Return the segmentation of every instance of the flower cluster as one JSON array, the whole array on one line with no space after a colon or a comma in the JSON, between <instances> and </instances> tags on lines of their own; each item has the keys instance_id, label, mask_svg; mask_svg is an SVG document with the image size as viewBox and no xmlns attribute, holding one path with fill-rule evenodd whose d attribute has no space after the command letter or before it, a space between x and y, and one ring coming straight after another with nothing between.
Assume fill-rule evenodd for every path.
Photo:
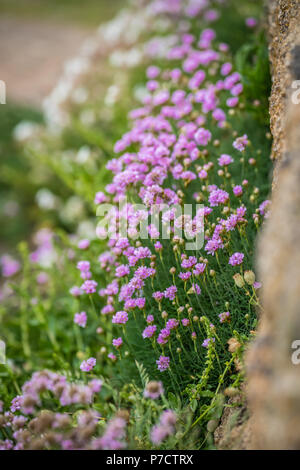
<instances>
[{"instance_id":1,"label":"flower cluster","mask_svg":"<svg viewBox=\"0 0 300 470\"><path fill-rule=\"evenodd\" d=\"M171 16L175 12L186 18L186 28L164 47L160 57L166 63L164 68L155 63L148 66L144 93L141 106L130 112L131 127L116 143L114 149L116 156L107 163L107 169L112 172L112 179L105 189L96 193L95 202L98 208L110 202L110 208L96 231L99 236L108 238L106 251L99 256L100 268L107 273L108 283L97 292L99 282L88 261L80 261L77 266L84 281L80 288L73 287L71 293L80 297L84 291L97 301L98 293L103 303L101 315L112 315L113 330L123 334L112 340L112 345L118 349L125 343L127 328L134 324L145 342L143 348L152 348L153 365L161 372L178 367L173 353L188 358L190 348L195 352L215 341L202 330L195 311L205 314L211 321L219 315L219 326L235 319L233 313L220 315L212 302L210 291L223 292L225 304L228 285L223 286L224 273L239 266L249 264L247 231L255 228L267 211L268 201L262 202L257 209L253 205L259 193L242 175L246 164L248 174L254 173L256 162L250 137L237 126L235 116L242 112L245 102L241 75L234 69L228 45L218 41L217 32L211 25L214 15L208 15L209 2L199 8L184 1L172 2L152 2L153 15L164 13ZM190 252L187 243L200 235L203 239L203 246ZM176 208L182 208L189 203L196 211L192 214L178 214ZM193 23L194 17L201 18L203 27L195 33ZM145 233L139 230L141 223L147 224ZM116 357L111 351L108 356L115 361ZM140 359L139 351L135 350L136 359ZM159 224L153 222L153 215L159 220ZM121 230L126 221L126 234ZM128 200L137 200L138 207Z\"/></svg>"}]
</instances>

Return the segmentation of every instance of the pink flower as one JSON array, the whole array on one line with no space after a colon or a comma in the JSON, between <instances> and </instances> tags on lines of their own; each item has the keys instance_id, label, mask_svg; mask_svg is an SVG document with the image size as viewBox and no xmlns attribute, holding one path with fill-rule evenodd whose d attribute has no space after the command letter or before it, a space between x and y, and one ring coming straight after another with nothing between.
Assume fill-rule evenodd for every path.
<instances>
[{"instance_id":1,"label":"pink flower","mask_svg":"<svg viewBox=\"0 0 300 470\"><path fill-rule=\"evenodd\" d=\"M112 342L113 346L117 348L116 349L120 348L122 346L123 342L122 338L120 336L119 338L113 339Z\"/></svg>"},{"instance_id":2,"label":"pink flower","mask_svg":"<svg viewBox=\"0 0 300 470\"><path fill-rule=\"evenodd\" d=\"M223 154L219 157L218 162L220 166L227 166L231 163L233 162L233 158L229 155L225 154Z\"/></svg>"},{"instance_id":3,"label":"pink flower","mask_svg":"<svg viewBox=\"0 0 300 470\"><path fill-rule=\"evenodd\" d=\"M83 289L87 294L91 294L96 292L96 288L98 284L96 281L92 280L87 280L82 284L81 289Z\"/></svg>"},{"instance_id":4,"label":"pink flower","mask_svg":"<svg viewBox=\"0 0 300 470\"><path fill-rule=\"evenodd\" d=\"M206 179L208 176L208 175L207 171L203 170L200 170L199 174L198 172L198 177L202 180Z\"/></svg>"},{"instance_id":5,"label":"pink flower","mask_svg":"<svg viewBox=\"0 0 300 470\"><path fill-rule=\"evenodd\" d=\"M231 97L233 98L228 98L226 102L227 106L230 107L236 107L238 103L238 98L236 97Z\"/></svg>"},{"instance_id":6,"label":"pink flower","mask_svg":"<svg viewBox=\"0 0 300 470\"><path fill-rule=\"evenodd\" d=\"M268 211L271 204L271 201L269 200L265 200L264 202L260 204L259 209L259 213L267 218L268 214L269 211Z\"/></svg>"},{"instance_id":7,"label":"pink flower","mask_svg":"<svg viewBox=\"0 0 300 470\"><path fill-rule=\"evenodd\" d=\"M221 68L221 75L225 76L229 74L231 72L232 68L232 64L227 62L228 63L224 63Z\"/></svg>"},{"instance_id":8,"label":"pink flower","mask_svg":"<svg viewBox=\"0 0 300 470\"><path fill-rule=\"evenodd\" d=\"M169 330L176 329L178 327L179 323L178 319L172 318L168 320L166 324L166 328Z\"/></svg>"},{"instance_id":9,"label":"pink flower","mask_svg":"<svg viewBox=\"0 0 300 470\"><path fill-rule=\"evenodd\" d=\"M164 390L162 382L152 381L150 381L146 386L144 392L144 397L147 398L156 399L160 397L160 396L164 394Z\"/></svg>"},{"instance_id":10,"label":"pink flower","mask_svg":"<svg viewBox=\"0 0 300 470\"><path fill-rule=\"evenodd\" d=\"M157 329L157 326L155 325L148 325L144 330L142 334L143 338L152 338L155 333Z\"/></svg>"},{"instance_id":11,"label":"pink flower","mask_svg":"<svg viewBox=\"0 0 300 470\"><path fill-rule=\"evenodd\" d=\"M90 241L87 239L83 239L78 242L78 248L82 250L83 250L87 249L90 245Z\"/></svg>"},{"instance_id":12,"label":"pink flower","mask_svg":"<svg viewBox=\"0 0 300 470\"><path fill-rule=\"evenodd\" d=\"M229 260L229 264L233 266L242 264L244 258L244 254L239 252L236 252L231 256Z\"/></svg>"},{"instance_id":13,"label":"pink flower","mask_svg":"<svg viewBox=\"0 0 300 470\"><path fill-rule=\"evenodd\" d=\"M195 135L195 140L197 143L197 144L202 146L206 146L210 140L211 140L212 136L210 131L204 128L199 128Z\"/></svg>"},{"instance_id":14,"label":"pink flower","mask_svg":"<svg viewBox=\"0 0 300 470\"><path fill-rule=\"evenodd\" d=\"M170 358L166 356L161 355L159 359L156 362L156 364L158 365L158 369L161 373L162 372L168 369L170 365Z\"/></svg>"},{"instance_id":15,"label":"pink flower","mask_svg":"<svg viewBox=\"0 0 300 470\"><path fill-rule=\"evenodd\" d=\"M201 293L201 289L199 285L195 283L193 283L192 286L192 288L191 288L193 292L194 293L198 295L202 294Z\"/></svg>"},{"instance_id":16,"label":"pink flower","mask_svg":"<svg viewBox=\"0 0 300 470\"><path fill-rule=\"evenodd\" d=\"M107 198L103 192L97 192L95 196L94 203L98 205L99 204L103 204L101 203L107 202L108 199Z\"/></svg>"},{"instance_id":17,"label":"pink flower","mask_svg":"<svg viewBox=\"0 0 300 470\"><path fill-rule=\"evenodd\" d=\"M171 410L165 410L160 417L159 423L152 428L151 433L151 440L153 444L158 445L162 443L165 439L175 433L175 427L177 419L176 414Z\"/></svg>"},{"instance_id":18,"label":"pink flower","mask_svg":"<svg viewBox=\"0 0 300 470\"><path fill-rule=\"evenodd\" d=\"M157 343L160 344L166 344L168 342L171 331L167 328L163 328L160 332L157 339Z\"/></svg>"},{"instance_id":19,"label":"pink flower","mask_svg":"<svg viewBox=\"0 0 300 470\"><path fill-rule=\"evenodd\" d=\"M80 327L85 328L87 321L87 316L86 312L82 312L80 313L76 313L74 316L74 323L79 325Z\"/></svg>"},{"instance_id":20,"label":"pink flower","mask_svg":"<svg viewBox=\"0 0 300 470\"><path fill-rule=\"evenodd\" d=\"M228 312L223 312L218 315L219 319L220 319L220 323L224 323L229 321L230 319L230 312L226 311Z\"/></svg>"},{"instance_id":21,"label":"pink flower","mask_svg":"<svg viewBox=\"0 0 300 470\"><path fill-rule=\"evenodd\" d=\"M130 269L128 265L121 265L116 268L116 277L120 278L126 276L130 273Z\"/></svg>"},{"instance_id":22,"label":"pink flower","mask_svg":"<svg viewBox=\"0 0 300 470\"><path fill-rule=\"evenodd\" d=\"M20 263L8 255L3 255L0 261L1 263L2 269L2 273L3 277L11 277L19 271L21 267Z\"/></svg>"},{"instance_id":23,"label":"pink flower","mask_svg":"<svg viewBox=\"0 0 300 470\"><path fill-rule=\"evenodd\" d=\"M77 268L82 272L86 272L90 270L90 263L87 261L81 261L77 263Z\"/></svg>"},{"instance_id":24,"label":"pink flower","mask_svg":"<svg viewBox=\"0 0 300 470\"><path fill-rule=\"evenodd\" d=\"M152 315L148 315L146 319L147 324L150 324L154 322L154 316Z\"/></svg>"},{"instance_id":25,"label":"pink flower","mask_svg":"<svg viewBox=\"0 0 300 470\"><path fill-rule=\"evenodd\" d=\"M79 287L78 286L74 286L69 290L71 291L69 291L72 296L77 297L81 296L83 294L83 290Z\"/></svg>"},{"instance_id":26,"label":"pink flower","mask_svg":"<svg viewBox=\"0 0 300 470\"><path fill-rule=\"evenodd\" d=\"M163 247L161 243L158 241L154 244L155 251L159 252L162 251Z\"/></svg>"},{"instance_id":27,"label":"pink flower","mask_svg":"<svg viewBox=\"0 0 300 470\"><path fill-rule=\"evenodd\" d=\"M209 344L212 342L214 343L215 342L215 338L208 338L204 340L202 344L203 347L208 348Z\"/></svg>"},{"instance_id":28,"label":"pink flower","mask_svg":"<svg viewBox=\"0 0 300 470\"><path fill-rule=\"evenodd\" d=\"M177 292L177 287L175 286L169 286L164 292L164 296L170 300L174 300Z\"/></svg>"},{"instance_id":29,"label":"pink flower","mask_svg":"<svg viewBox=\"0 0 300 470\"><path fill-rule=\"evenodd\" d=\"M221 204L225 204L228 200L229 198L229 194L225 191L220 189L216 189L211 192L209 196L209 202L211 206L212 208Z\"/></svg>"},{"instance_id":30,"label":"pink flower","mask_svg":"<svg viewBox=\"0 0 300 470\"><path fill-rule=\"evenodd\" d=\"M247 26L247 27L252 28L254 28L257 24L257 20L253 17L250 17L246 18L245 22Z\"/></svg>"},{"instance_id":31,"label":"pink flower","mask_svg":"<svg viewBox=\"0 0 300 470\"><path fill-rule=\"evenodd\" d=\"M101 389L103 384L102 380L98 379L92 379L88 384L89 387L92 391L92 393L99 393Z\"/></svg>"},{"instance_id":32,"label":"pink flower","mask_svg":"<svg viewBox=\"0 0 300 470\"><path fill-rule=\"evenodd\" d=\"M203 273L206 267L206 264L204 263L197 263L194 267L193 273L196 277L197 276Z\"/></svg>"},{"instance_id":33,"label":"pink flower","mask_svg":"<svg viewBox=\"0 0 300 470\"><path fill-rule=\"evenodd\" d=\"M243 194L243 190L242 186L238 185L236 186L234 186L233 191L234 195L238 197L239 197Z\"/></svg>"},{"instance_id":34,"label":"pink flower","mask_svg":"<svg viewBox=\"0 0 300 470\"><path fill-rule=\"evenodd\" d=\"M112 321L112 323L119 324L126 324L126 323L128 320L128 316L127 312L123 311L119 311L113 316Z\"/></svg>"},{"instance_id":35,"label":"pink flower","mask_svg":"<svg viewBox=\"0 0 300 470\"><path fill-rule=\"evenodd\" d=\"M114 363L117 359L118 358L114 355L116 354L110 353L108 354L108 358L112 360Z\"/></svg>"},{"instance_id":36,"label":"pink flower","mask_svg":"<svg viewBox=\"0 0 300 470\"><path fill-rule=\"evenodd\" d=\"M89 372L95 367L96 363L96 359L92 357L88 359L87 360L82 362L80 366L80 369L85 372Z\"/></svg>"},{"instance_id":37,"label":"pink flower","mask_svg":"<svg viewBox=\"0 0 300 470\"><path fill-rule=\"evenodd\" d=\"M48 274L44 272L40 272L37 277L37 283L41 285L46 284L49 280L49 278Z\"/></svg>"},{"instance_id":38,"label":"pink flower","mask_svg":"<svg viewBox=\"0 0 300 470\"><path fill-rule=\"evenodd\" d=\"M184 272L179 273L179 278L183 280L183 281L187 281L191 276L191 272L187 271L189 272L182 273Z\"/></svg>"},{"instance_id":39,"label":"pink flower","mask_svg":"<svg viewBox=\"0 0 300 470\"><path fill-rule=\"evenodd\" d=\"M241 152L245 150L245 148L249 143L248 137L245 133L243 136L237 138L233 143L233 147L237 150Z\"/></svg>"},{"instance_id":40,"label":"pink flower","mask_svg":"<svg viewBox=\"0 0 300 470\"><path fill-rule=\"evenodd\" d=\"M160 73L160 69L158 67L154 66L149 66L147 69L147 78L149 79L153 79L157 78Z\"/></svg>"}]
</instances>

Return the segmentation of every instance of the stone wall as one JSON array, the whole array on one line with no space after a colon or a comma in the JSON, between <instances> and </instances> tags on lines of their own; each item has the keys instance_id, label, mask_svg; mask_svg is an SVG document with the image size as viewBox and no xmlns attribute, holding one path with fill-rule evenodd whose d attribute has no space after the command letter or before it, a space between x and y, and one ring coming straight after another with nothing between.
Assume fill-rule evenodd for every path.
<instances>
[{"instance_id":1,"label":"stone wall","mask_svg":"<svg viewBox=\"0 0 300 470\"><path fill-rule=\"evenodd\" d=\"M252 448L269 449L300 449L300 365L293 365L291 358L293 351L291 346L294 340L300 340L300 104L293 103L292 98L293 89L291 84L296 80L300 80L300 0L269 0L270 42L270 54L273 82L270 103L271 129L274 140L272 156L275 162L272 202L272 212L258 243L257 266L263 286L261 297L263 307L258 335L248 354L248 397L252 416L251 420Z\"/></svg>"}]
</instances>

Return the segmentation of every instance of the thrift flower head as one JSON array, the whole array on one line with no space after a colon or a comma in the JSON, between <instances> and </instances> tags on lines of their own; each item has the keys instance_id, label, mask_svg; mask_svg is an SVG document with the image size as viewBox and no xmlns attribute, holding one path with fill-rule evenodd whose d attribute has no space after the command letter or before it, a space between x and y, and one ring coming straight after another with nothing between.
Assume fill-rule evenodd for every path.
<instances>
[{"instance_id":1,"label":"thrift flower head","mask_svg":"<svg viewBox=\"0 0 300 470\"><path fill-rule=\"evenodd\" d=\"M90 245L90 241L87 239L83 239L78 242L78 248L82 250L86 250Z\"/></svg>"},{"instance_id":2,"label":"thrift flower head","mask_svg":"<svg viewBox=\"0 0 300 470\"><path fill-rule=\"evenodd\" d=\"M87 316L86 312L82 312L80 313L76 313L74 316L74 323L79 325L80 327L85 328L87 321Z\"/></svg>"},{"instance_id":3,"label":"thrift flower head","mask_svg":"<svg viewBox=\"0 0 300 470\"><path fill-rule=\"evenodd\" d=\"M227 166L231 163L233 162L233 158L229 155L225 154L223 154L219 157L218 162L220 166Z\"/></svg>"},{"instance_id":4,"label":"thrift flower head","mask_svg":"<svg viewBox=\"0 0 300 470\"><path fill-rule=\"evenodd\" d=\"M159 371L162 372L168 369L170 365L170 358L166 356L161 355L159 359L156 362Z\"/></svg>"},{"instance_id":5,"label":"thrift flower head","mask_svg":"<svg viewBox=\"0 0 300 470\"><path fill-rule=\"evenodd\" d=\"M155 399L159 398L164 392L164 390L162 382L158 381L150 381L146 386L144 392L144 397L148 398Z\"/></svg>"},{"instance_id":6,"label":"thrift flower head","mask_svg":"<svg viewBox=\"0 0 300 470\"><path fill-rule=\"evenodd\" d=\"M238 185L236 185L235 187L234 185L233 191L234 195L238 197L242 195L243 194L243 190L242 186Z\"/></svg>"},{"instance_id":7,"label":"thrift flower head","mask_svg":"<svg viewBox=\"0 0 300 470\"><path fill-rule=\"evenodd\" d=\"M88 272L90 269L90 263L87 261L81 261L77 263L77 268L82 272Z\"/></svg>"},{"instance_id":8,"label":"thrift flower head","mask_svg":"<svg viewBox=\"0 0 300 470\"><path fill-rule=\"evenodd\" d=\"M72 296L76 297L81 296L84 292L81 288L77 286L73 286L70 290L71 291L69 291Z\"/></svg>"},{"instance_id":9,"label":"thrift flower head","mask_svg":"<svg viewBox=\"0 0 300 470\"><path fill-rule=\"evenodd\" d=\"M150 324L154 322L154 316L152 315L148 315L146 319L146 321L149 325Z\"/></svg>"},{"instance_id":10,"label":"thrift flower head","mask_svg":"<svg viewBox=\"0 0 300 470\"><path fill-rule=\"evenodd\" d=\"M153 444L158 445L162 443L166 438L174 434L175 432L176 417L175 413L171 410L165 410L161 416L158 424L152 428L151 433L151 440Z\"/></svg>"},{"instance_id":11,"label":"thrift flower head","mask_svg":"<svg viewBox=\"0 0 300 470\"><path fill-rule=\"evenodd\" d=\"M233 147L237 150L241 152L245 150L246 147L249 143L248 137L245 133L243 136L237 138L233 143Z\"/></svg>"},{"instance_id":12,"label":"thrift flower head","mask_svg":"<svg viewBox=\"0 0 300 470\"><path fill-rule=\"evenodd\" d=\"M118 358L114 355L116 354L110 353L108 354L108 358L112 360L114 363L117 359Z\"/></svg>"},{"instance_id":13,"label":"thrift flower head","mask_svg":"<svg viewBox=\"0 0 300 470\"><path fill-rule=\"evenodd\" d=\"M178 327L179 323L178 319L172 318L168 320L166 324L166 328L170 330L175 329Z\"/></svg>"},{"instance_id":14,"label":"thrift flower head","mask_svg":"<svg viewBox=\"0 0 300 470\"><path fill-rule=\"evenodd\" d=\"M164 296L170 300L174 300L177 292L177 287L173 285L173 286L168 287L164 292Z\"/></svg>"},{"instance_id":15,"label":"thrift flower head","mask_svg":"<svg viewBox=\"0 0 300 470\"><path fill-rule=\"evenodd\" d=\"M113 316L112 321L112 323L119 324L125 324L128 320L128 316L127 312L123 311L119 311Z\"/></svg>"},{"instance_id":16,"label":"thrift flower head","mask_svg":"<svg viewBox=\"0 0 300 470\"><path fill-rule=\"evenodd\" d=\"M229 198L229 194L225 191L220 189L216 189L211 192L209 196L209 202L211 206L212 208L221 204L225 204L228 200Z\"/></svg>"},{"instance_id":17,"label":"thrift flower head","mask_svg":"<svg viewBox=\"0 0 300 470\"><path fill-rule=\"evenodd\" d=\"M0 260L0 262L2 269L2 273L3 277L11 277L19 271L21 267L20 263L8 255L3 255Z\"/></svg>"},{"instance_id":18,"label":"thrift flower head","mask_svg":"<svg viewBox=\"0 0 300 470\"><path fill-rule=\"evenodd\" d=\"M215 342L215 338L208 338L204 340L202 344L203 347L207 348L212 341L214 343Z\"/></svg>"},{"instance_id":19,"label":"thrift flower head","mask_svg":"<svg viewBox=\"0 0 300 470\"><path fill-rule=\"evenodd\" d=\"M155 333L157 329L157 326L155 325L148 325L144 330L142 334L143 338L152 338Z\"/></svg>"},{"instance_id":20,"label":"thrift flower head","mask_svg":"<svg viewBox=\"0 0 300 470\"><path fill-rule=\"evenodd\" d=\"M248 27L250 28L254 28L257 24L257 20L253 17L248 17L245 22Z\"/></svg>"},{"instance_id":21,"label":"thrift flower head","mask_svg":"<svg viewBox=\"0 0 300 470\"><path fill-rule=\"evenodd\" d=\"M81 289L84 290L87 294L91 294L96 292L96 288L98 284L96 281L92 280L87 280L82 284Z\"/></svg>"},{"instance_id":22,"label":"thrift flower head","mask_svg":"<svg viewBox=\"0 0 300 470\"><path fill-rule=\"evenodd\" d=\"M170 331L168 328L165 328L161 330L158 336L157 341L160 344L165 344L167 343L171 332Z\"/></svg>"},{"instance_id":23,"label":"thrift flower head","mask_svg":"<svg viewBox=\"0 0 300 470\"><path fill-rule=\"evenodd\" d=\"M114 339L112 341L113 346L117 348L117 349L121 347L123 343L123 341L121 337Z\"/></svg>"},{"instance_id":24,"label":"thrift flower head","mask_svg":"<svg viewBox=\"0 0 300 470\"><path fill-rule=\"evenodd\" d=\"M236 252L230 257L229 262L230 265L234 266L242 264L244 258L244 254L239 252Z\"/></svg>"},{"instance_id":25,"label":"thrift flower head","mask_svg":"<svg viewBox=\"0 0 300 470\"><path fill-rule=\"evenodd\" d=\"M199 128L195 135L195 139L198 144L202 146L206 146L210 140L211 140L212 136L210 131L204 128Z\"/></svg>"},{"instance_id":26,"label":"thrift flower head","mask_svg":"<svg viewBox=\"0 0 300 470\"><path fill-rule=\"evenodd\" d=\"M89 372L95 367L96 363L96 359L92 357L88 359L87 360L82 362L80 366L80 369L85 372Z\"/></svg>"},{"instance_id":27,"label":"thrift flower head","mask_svg":"<svg viewBox=\"0 0 300 470\"><path fill-rule=\"evenodd\" d=\"M227 311L227 312L220 313L218 316L219 316L220 322L220 323L224 323L230 320L230 312Z\"/></svg>"}]
</instances>

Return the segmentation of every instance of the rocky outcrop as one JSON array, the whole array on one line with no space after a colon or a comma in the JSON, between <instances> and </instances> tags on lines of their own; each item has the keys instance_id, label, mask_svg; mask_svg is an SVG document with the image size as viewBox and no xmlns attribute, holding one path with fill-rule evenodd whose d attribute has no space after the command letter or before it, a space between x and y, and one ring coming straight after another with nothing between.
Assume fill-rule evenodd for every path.
<instances>
[{"instance_id":1,"label":"rocky outcrop","mask_svg":"<svg viewBox=\"0 0 300 470\"><path fill-rule=\"evenodd\" d=\"M276 161L274 178L271 215L267 222L259 241L257 256L258 269L263 285L261 300L263 306L258 335L248 354L248 398L252 415L251 421L252 435L251 447L263 449L300 449L300 366L292 363L292 345L295 340L300 340L300 152L300 92L298 99L294 82L300 79L300 0L271 0L270 5L270 54L273 82L270 105L271 129L274 139L272 157ZM300 91L300 81L298 87Z\"/></svg>"}]
</instances>

